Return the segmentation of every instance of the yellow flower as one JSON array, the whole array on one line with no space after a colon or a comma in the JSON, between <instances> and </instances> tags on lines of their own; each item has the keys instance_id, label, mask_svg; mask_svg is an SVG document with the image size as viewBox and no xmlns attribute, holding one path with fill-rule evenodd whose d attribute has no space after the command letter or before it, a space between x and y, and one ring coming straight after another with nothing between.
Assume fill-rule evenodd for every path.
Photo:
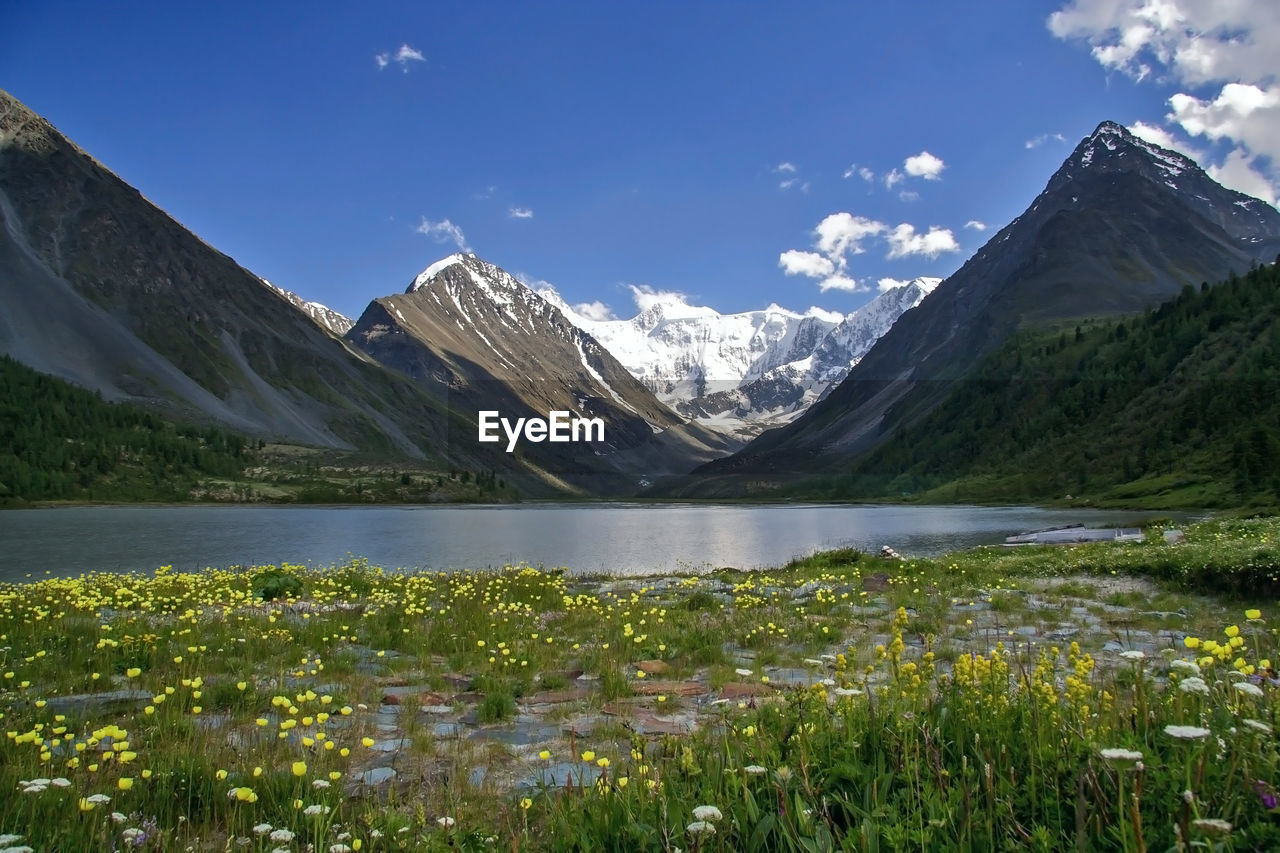
<instances>
[{"instance_id":1,"label":"yellow flower","mask_svg":"<svg viewBox=\"0 0 1280 853\"><path fill-rule=\"evenodd\" d=\"M87 798L80 798L78 802L78 807L80 811L85 812L91 811L95 808L95 804L90 802Z\"/></svg>"},{"instance_id":2,"label":"yellow flower","mask_svg":"<svg viewBox=\"0 0 1280 853\"><path fill-rule=\"evenodd\" d=\"M260 766L255 766L252 771L253 777L257 778L261 776L263 772L263 768Z\"/></svg>"},{"instance_id":3,"label":"yellow flower","mask_svg":"<svg viewBox=\"0 0 1280 853\"><path fill-rule=\"evenodd\" d=\"M221 781L226 779L228 775L228 771L224 769L220 769L216 771L215 775L218 780Z\"/></svg>"},{"instance_id":4,"label":"yellow flower","mask_svg":"<svg viewBox=\"0 0 1280 853\"><path fill-rule=\"evenodd\" d=\"M328 774L331 781L336 781L341 778L341 772L337 771L332 771Z\"/></svg>"},{"instance_id":5,"label":"yellow flower","mask_svg":"<svg viewBox=\"0 0 1280 853\"><path fill-rule=\"evenodd\" d=\"M136 667L127 669L125 674L129 678L134 678L138 677L141 673L141 669Z\"/></svg>"},{"instance_id":6,"label":"yellow flower","mask_svg":"<svg viewBox=\"0 0 1280 853\"><path fill-rule=\"evenodd\" d=\"M247 689L247 682L241 681L237 682L236 686L239 691L243 691Z\"/></svg>"},{"instance_id":7,"label":"yellow flower","mask_svg":"<svg viewBox=\"0 0 1280 853\"><path fill-rule=\"evenodd\" d=\"M375 742L373 738L366 736L361 739L361 744L367 748L372 747Z\"/></svg>"},{"instance_id":8,"label":"yellow flower","mask_svg":"<svg viewBox=\"0 0 1280 853\"><path fill-rule=\"evenodd\" d=\"M1239 627L1235 625L1231 625L1224 629L1224 633L1227 637L1232 638L1238 636L1239 632Z\"/></svg>"},{"instance_id":9,"label":"yellow flower","mask_svg":"<svg viewBox=\"0 0 1280 853\"><path fill-rule=\"evenodd\" d=\"M307 771L307 764L303 761L296 761L292 763L292 772L294 776L301 777L305 775Z\"/></svg>"},{"instance_id":10,"label":"yellow flower","mask_svg":"<svg viewBox=\"0 0 1280 853\"><path fill-rule=\"evenodd\" d=\"M1194 649L1199 647L1200 643L1200 639L1190 636L1184 637L1184 644L1187 648Z\"/></svg>"},{"instance_id":11,"label":"yellow flower","mask_svg":"<svg viewBox=\"0 0 1280 853\"><path fill-rule=\"evenodd\" d=\"M616 781L618 788L624 788L627 786L629 779L625 776L621 776Z\"/></svg>"},{"instance_id":12,"label":"yellow flower","mask_svg":"<svg viewBox=\"0 0 1280 853\"><path fill-rule=\"evenodd\" d=\"M528 810L532 805L532 800L527 797L520 800L520 807L524 810Z\"/></svg>"},{"instance_id":13,"label":"yellow flower","mask_svg":"<svg viewBox=\"0 0 1280 853\"><path fill-rule=\"evenodd\" d=\"M235 790L235 797L237 801L253 803L257 801L258 795L251 788L245 787L237 787Z\"/></svg>"},{"instance_id":14,"label":"yellow flower","mask_svg":"<svg viewBox=\"0 0 1280 853\"><path fill-rule=\"evenodd\" d=\"M548 760L551 758L551 754L549 750L544 750L539 751L539 758L542 760Z\"/></svg>"},{"instance_id":15,"label":"yellow flower","mask_svg":"<svg viewBox=\"0 0 1280 853\"><path fill-rule=\"evenodd\" d=\"M1245 614L1246 618L1252 620L1260 619L1262 615L1260 609L1246 609Z\"/></svg>"},{"instance_id":16,"label":"yellow flower","mask_svg":"<svg viewBox=\"0 0 1280 853\"><path fill-rule=\"evenodd\" d=\"M122 791L127 791L132 788L134 780L130 777L120 777L117 782L117 788Z\"/></svg>"},{"instance_id":17,"label":"yellow flower","mask_svg":"<svg viewBox=\"0 0 1280 853\"><path fill-rule=\"evenodd\" d=\"M142 769L141 774L142 778L146 779L150 779L152 776L152 770L148 769Z\"/></svg>"},{"instance_id":18,"label":"yellow flower","mask_svg":"<svg viewBox=\"0 0 1280 853\"><path fill-rule=\"evenodd\" d=\"M602 757L597 760L597 765L603 769L609 768L610 764L610 760L606 757Z\"/></svg>"},{"instance_id":19,"label":"yellow flower","mask_svg":"<svg viewBox=\"0 0 1280 853\"><path fill-rule=\"evenodd\" d=\"M590 762L595 760L595 753L591 750L587 750L582 753L581 757L584 762Z\"/></svg>"}]
</instances>

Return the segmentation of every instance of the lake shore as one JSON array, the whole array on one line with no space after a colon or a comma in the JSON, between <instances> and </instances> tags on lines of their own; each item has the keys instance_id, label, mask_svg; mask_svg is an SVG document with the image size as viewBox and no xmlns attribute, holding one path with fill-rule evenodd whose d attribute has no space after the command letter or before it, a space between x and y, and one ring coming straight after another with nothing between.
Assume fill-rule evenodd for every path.
<instances>
[{"instance_id":1,"label":"lake shore","mask_svg":"<svg viewBox=\"0 0 1280 853\"><path fill-rule=\"evenodd\" d=\"M824 839L980 849L1042 837L1044 850L1070 847L1082 831L1090 847L1170 843L1175 831L1211 839L1212 819L1230 822L1233 841L1252 847L1275 836L1265 797L1280 766L1269 730L1276 722L1267 671L1275 657L1276 520L1216 521L1189 527L1185 544L1168 545L1154 528L1144 544L1015 549L983 548L918 559L885 560L848 550L820 554L775 570L640 578L582 578L518 567L494 572L399 574L358 562L322 571L295 566L189 573L98 575L0 586L0 710L8 733L0 748L0 831L38 849L119 847L220 849L243 838L248 849L481 849L489 838L501 849L795 849Z\"/></svg>"}]
</instances>

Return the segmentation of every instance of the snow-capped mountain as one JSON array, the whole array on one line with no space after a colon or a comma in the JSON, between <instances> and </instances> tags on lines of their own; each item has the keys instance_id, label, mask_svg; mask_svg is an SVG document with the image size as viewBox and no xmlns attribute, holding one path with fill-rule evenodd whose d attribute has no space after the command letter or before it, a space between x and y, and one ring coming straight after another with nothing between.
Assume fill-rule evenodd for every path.
<instances>
[{"instance_id":1,"label":"snow-capped mountain","mask_svg":"<svg viewBox=\"0 0 1280 853\"><path fill-rule=\"evenodd\" d=\"M282 297L318 325L340 338L353 327L354 321L342 314L318 302L305 300L301 296L280 287L265 279L259 279L262 283Z\"/></svg>"},{"instance_id":2,"label":"snow-capped mountain","mask_svg":"<svg viewBox=\"0 0 1280 853\"><path fill-rule=\"evenodd\" d=\"M475 420L481 410L499 411L503 417L547 417L550 411L565 411L582 418L603 418L606 439L596 444L530 444L521 448L545 470L579 486L588 481L596 493L607 493L620 487L609 478L634 486L637 478L683 472L696 463L721 455L736 445L731 439L689 423L663 404L592 336L566 320L559 309L500 268L471 254L455 254L433 264L413 279L404 293L375 299L344 338L377 361L407 375L439 397L452 410Z\"/></svg>"},{"instance_id":3,"label":"snow-capped mountain","mask_svg":"<svg viewBox=\"0 0 1280 853\"><path fill-rule=\"evenodd\" d=\"M801 314L772 304L760 310L724 315L709 307L690 305L681 295L635 290L640 313L630 319L594 319L571 307L554 289L544 288L538 293L557 306L569 321L599 341L637 378L661 399L686 416L743 437L793 419L846 374L903 312L917 304L941 280L924 277L886 292L848 316L814 307Z\"/></svg>"}]
</instances>

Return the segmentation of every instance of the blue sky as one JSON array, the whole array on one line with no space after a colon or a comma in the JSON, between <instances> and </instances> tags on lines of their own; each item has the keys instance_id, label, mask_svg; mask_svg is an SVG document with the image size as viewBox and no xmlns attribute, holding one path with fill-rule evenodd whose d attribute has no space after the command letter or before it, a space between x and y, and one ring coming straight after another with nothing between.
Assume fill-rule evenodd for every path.
<instances>
[{"instance_id":1,"label":"blue sky","mask_svg":"<svg viewBox=\"0 0 1280 853\"><path fill-rule=\"evenodd\" d=\"M972 3L524 2L301 4L70 3L17 0L0 9L0 84L201 237L264 278L356 317L372 298L402 290L418 271L461 244L514 273L550 282L571 302L605 302L621 317L633 314L629 284L682 293L725 312L777 304L849 311L871 299L882 280L948 274L1029 204L1077 141L1104 119L1117 120L1199 156L1224 182L1274 198L1280 105L1272 58L1280 54L1280 3L1193 0L981 0Z\"/></svg>"}]
</instances>

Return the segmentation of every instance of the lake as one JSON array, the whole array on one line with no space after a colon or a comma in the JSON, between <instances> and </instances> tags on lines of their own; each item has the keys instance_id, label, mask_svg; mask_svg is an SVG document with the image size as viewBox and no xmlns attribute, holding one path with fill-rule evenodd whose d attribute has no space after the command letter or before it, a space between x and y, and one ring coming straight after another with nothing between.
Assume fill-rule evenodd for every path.
<instances>
[{"instance_id":1,"label":"lake","mask_svg":"<svg viewBox=\"0 0 1280 853\"><path fill-rule=\"evenodd\" d=\"M790 504L784 505L523 504L494 506L263 507L237 506L129 506L38 509L0 512L0 582L103 571L152 570L167 564L179 570L289 562L326 566L360 556L387 569L452 569L498 567L513 564L566 568L571 573L602 572L618 575L704 571L718 567L756 568L778 565L816 550L848 545L869 552L888 544L905 556L933 555L960 548L1001 542L1006 535L1075 521L1099 527L1129 523L1167 513L1002 507Z\"/></svg>"}]
</instances>

